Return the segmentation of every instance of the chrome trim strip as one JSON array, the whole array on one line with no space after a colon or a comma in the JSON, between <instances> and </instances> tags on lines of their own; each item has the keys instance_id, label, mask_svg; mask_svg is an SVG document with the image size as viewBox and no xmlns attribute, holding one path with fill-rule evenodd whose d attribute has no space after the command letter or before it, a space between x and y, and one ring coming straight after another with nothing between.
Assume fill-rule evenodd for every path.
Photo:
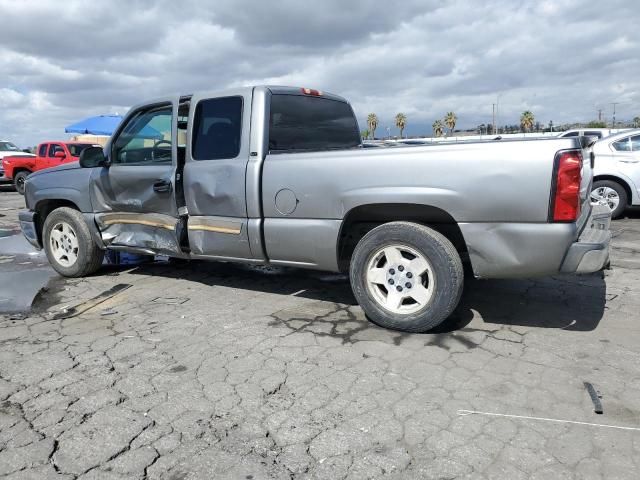
<instances>
[{"instance_id":1,"label":"chrome trim strip","mask_svg":"<svg viewBox=\"0 0 640 480\"><path fill-rule=\"evenodd\" d=\"M241 226L236 228L225 227L219 226L201 225L195 224L197 225L188 224L188 230L207 231L219 233L232 234L239 235L241 232Z\"/></svg>"},{"instance_id":2,"label":"chrome trim strip","mask_svg":"<svg viewBox=\"0 0 640 480\"><path fill-rule=\"evenodd\" d=\"M207 216L191 216L189 218L187 227L189 231L200 231L236 235L240 235L246 220L241 218L233 217Z\"/></svg>"},{"instance_id":3,"label":"chrome trim strip","mask_svg":"<svg viewBox=\"0 0 640 480\"><path fill-rule=\"evenodd\" d=\"M107 226L121 224L134 224L160 228L163 228L171 231L175 231L178 222L177 218L171 217L166 215L151 213L146 214L142 213L135 213L120 212L116 213L100 214L96 215L96 221L103 226Z\"/></svg>"}]
</instances>

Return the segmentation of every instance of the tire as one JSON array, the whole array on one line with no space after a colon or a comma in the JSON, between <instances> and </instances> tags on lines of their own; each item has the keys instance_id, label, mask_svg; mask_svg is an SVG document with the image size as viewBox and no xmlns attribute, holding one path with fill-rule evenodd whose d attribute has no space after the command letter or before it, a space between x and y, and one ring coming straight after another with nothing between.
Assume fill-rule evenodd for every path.
<instances>
[{"instance_id":1,"label":"tire","mask_svg":"<svg viewBox=\"0 0 640 480\"><path fill-rule=\"evenodd\" d=\"M350 266L350 280L355 297L370 321L382 327L407 332L423 332L433 329L447 319L459 303L463 288L464 274L461 259L452 243L440 233L423 225L407 222L390 222L374 228L361 239L354 250Z\"/></svg>"},{"instance_id":2,"label":"tire","mask_svg":"<svg viewBox=\"0 0 640 480\"><path fill-rule=\"evenodd\" d=\"M591 194L591 200L594 201L605 200L607 203L611 211L613 220L614 219L621 217L625 210L628 204L628 196L624 187L617 182L610 180L598 180L593 183Z\"/></svg>"},{"instance_id":3,"label":"tire","mask_svg":"<svg viewBox=\"0 0 640 480\"><path fill-rule=\"evenodd\" d=\"M25 189L25 182L27 178L30 174L31 172L23 170L19 172L14 176L14 184L16 191L22 195L24 195Z\"/></svg>"},{"instance_id":4,"label":"tire","mask_svg":"<svg viewBox=\"0 0 640 480\"><path fill-rule=\"evenodd\" d=\"M95 243L92 238L88 227L81 213L71 208L61 207L52 211L46 218L43 229L43 243L48 260L56 272L65 277L84 277L97 271L103 263L104 253Z\"/></svg>"}]
</instances>

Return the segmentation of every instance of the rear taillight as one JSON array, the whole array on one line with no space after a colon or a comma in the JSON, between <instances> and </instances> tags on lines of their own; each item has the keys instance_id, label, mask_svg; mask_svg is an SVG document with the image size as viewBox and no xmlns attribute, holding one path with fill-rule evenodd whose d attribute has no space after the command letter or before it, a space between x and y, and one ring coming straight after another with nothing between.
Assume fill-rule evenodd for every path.
<instances>
[{"instance_id":1,"label":"rear taillight","mask_svg":"<svg viewBox=\"0 0 640 480\"><path fill-rule=\"evenodd\" d=\"M580 214L580 189L582 169L582 154L580 150L569 150L559 152L556 156L554 169L555 175L553 184L552 199L550 210L550 219L554 222L571 222L576 221Z\"/></svg>"}]
</instances>

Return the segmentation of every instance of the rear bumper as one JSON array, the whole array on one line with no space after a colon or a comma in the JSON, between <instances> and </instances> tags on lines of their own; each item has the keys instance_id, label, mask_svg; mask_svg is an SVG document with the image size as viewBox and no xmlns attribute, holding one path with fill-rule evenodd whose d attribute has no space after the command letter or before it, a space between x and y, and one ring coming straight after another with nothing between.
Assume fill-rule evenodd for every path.
<instances>
[{"instance_id":1,"label":"rear bumper","mask_svg":"<svg viewBox=\"0 0 640 480\"><path fill-rule=\"evenodd\" d=\"M593 207L584 222L580 222L581 232L577 223L459 223L467 248L474 274L478 278L527 278L554 275L560 273L588 273L600 270L608 263L610 235L609 229L610 213L607 208L599 205Z\"/></svg>"},{"instance_id":2,"label":"rear bumper","mask_svg":"<svg viewBox=\"0 0 640 480\"><path fill-rule=\"evenodd\" d=\"M36 213L31 211L19 211L19 217L20 227L22 232L25 237L33 246L39 250L43 248L39 241L36 226Z\"/></svg>"},{"instance_id":3,"label":"rear bumper","mask_svg":"<svg viewBox=\"0 0 640 480\"><path fill-rule=\"evenodd\" d=\"M607 264L609 260L609 250L611 235L609 229L611 218L610 210L605 205L594 205L590 216L583 231L576 242L571 245L568 250L563 261L561 268L561 273L589 273L596 272L603 269Z\"/></svg>"}]
</instances>

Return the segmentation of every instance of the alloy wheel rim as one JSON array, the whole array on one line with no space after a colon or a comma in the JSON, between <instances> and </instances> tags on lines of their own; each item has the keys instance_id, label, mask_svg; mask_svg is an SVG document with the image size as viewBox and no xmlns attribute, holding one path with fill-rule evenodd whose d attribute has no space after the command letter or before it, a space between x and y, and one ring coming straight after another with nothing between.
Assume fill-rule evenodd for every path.
<instances>
[{"instance_id":1,"label":"alloy wheel rim","mask_svg":"<svg viewBox=\"0 0 640 480\"><path fill-rule=\"evenodd\" d=\"M64 267L72 267L77 261L78 257L79 243L75 230L66 222L59 222L52 227L49 239L51 252L57 263Z\"/></svg>"},{"instance_id":2,"label":"alloy wheel rim","mask_svg":"<svg viewBox=\"0 0 640 480\"><path fill-rule=\"evenodd\" d=\"M402 244L390 244L379 249L372 255L367 263L365 278L367 291L380 307L394 314L412 314L425 308L433 299L436 281L431 264L425 256L413 248Z\"/></svg>"},{"instance_id":3,"label":"alloy wheel rim","mask_svg":"<svg viewBox=\"0 0 640 480\"><path fill-rule=\"evenodd\" d=\"M613 189L609 187L603 186L595 189L591 192L591 200L595 203L606 203L610 210L613 211L617 208L620 202L620 198L617 192Z\"/></svg>"}]
</instances>

